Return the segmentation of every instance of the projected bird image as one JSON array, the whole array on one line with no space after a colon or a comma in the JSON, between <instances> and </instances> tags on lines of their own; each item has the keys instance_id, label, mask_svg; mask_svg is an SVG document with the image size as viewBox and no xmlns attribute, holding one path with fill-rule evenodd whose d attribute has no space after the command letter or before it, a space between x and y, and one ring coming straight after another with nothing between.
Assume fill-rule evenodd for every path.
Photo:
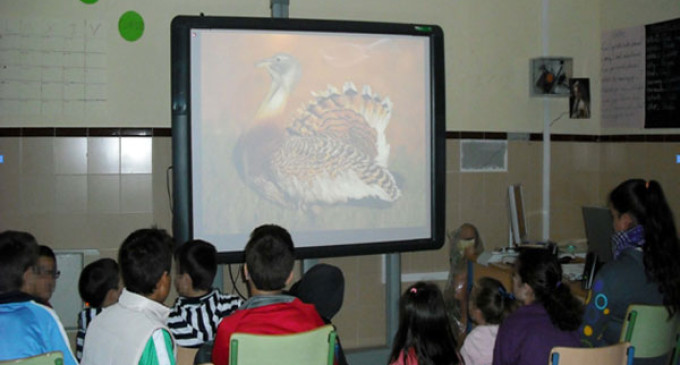
<instances>
[{"instance_id":1,"label":"projected bird image","mask_svg":"<svg viewBox=\"0 0 680 365\"><path fill-rule=\"evenodd\" d=\"M390 204L400 198L402 193L395 177L389 168L390 145L385 133L390 123L394 106L389 97L381 95L368 84L354 84L350 79L340 85L331 85L315 90L301 90L296 87L302 77L316 77L308 74L293 54L278 53L257 63L255 67L262 72L268 72L271 82L269 89L253 117L253 122L239 137L233 155L235 165L242 179L261 196L284 207L308 212L316 206L368 201L373 203ZM289 102L293 93L306 93L309 99L301 105L293 105Z\"/></svg>"}]
</instances>

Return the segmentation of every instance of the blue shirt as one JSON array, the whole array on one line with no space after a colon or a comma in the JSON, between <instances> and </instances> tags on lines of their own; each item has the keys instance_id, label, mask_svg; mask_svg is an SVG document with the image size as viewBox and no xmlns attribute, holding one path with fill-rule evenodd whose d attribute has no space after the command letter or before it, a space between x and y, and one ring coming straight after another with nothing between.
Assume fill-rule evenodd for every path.
<instances>
[{"instance_id":1,"label":"blue shirt","mask_svg":"<svg viewBox=\"0 0 680 365\"><path fill-rule=\"evenodd\" d=\"M8 360L29 357L53 351L62 351L65 365L76 365L77 363L69 347L68 338L58 317L53 310L35 301L32 296L18 292L0 294L0 360Z\"/></svg>"}]
</instances>

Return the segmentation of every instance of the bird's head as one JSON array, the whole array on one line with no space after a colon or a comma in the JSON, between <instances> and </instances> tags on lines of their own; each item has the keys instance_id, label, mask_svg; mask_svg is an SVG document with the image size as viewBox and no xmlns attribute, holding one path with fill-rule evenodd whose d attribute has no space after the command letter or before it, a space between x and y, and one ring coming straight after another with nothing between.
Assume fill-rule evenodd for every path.
<instances>
[{"instance_id":1,"label":"bird's head","mask_svg":"<svg viewBox=\"0 0 680 365\"><path fill-rule=\"evenodd\" d=\"M278 53L271 57L257 62L258 67L266 68L272 78L273 86L279 88L281 88L287 92L291 91L300 78L301 74L301 67L299 61L291 55L286 53Z\"/></svg>"}]
</instances>

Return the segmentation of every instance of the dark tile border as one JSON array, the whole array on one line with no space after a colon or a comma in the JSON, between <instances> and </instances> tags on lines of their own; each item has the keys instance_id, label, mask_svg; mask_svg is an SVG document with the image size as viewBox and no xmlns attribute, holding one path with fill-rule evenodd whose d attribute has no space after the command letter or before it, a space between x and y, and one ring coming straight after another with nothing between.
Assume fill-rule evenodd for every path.
<instances>
[{"instance_id":1,"label":"dark tile border","mask_svg":"<svg viewBox=\"0 0 680 365\"><path fill-rule=\"evenodd\" d=\"M47 127L25 128L16 127L4 128L0 127L0 138L5 137L171 137L173 132L171 128L81 128L53 128ZM650 142L654 143L671 142L680 142L680 134L659 134L595 135L560 134L552 134L551 141L557 142ZM470 131L446 131L446 139L450 140L467 139L496 140L525 140L537 142L543 141L543 135L539 133L517 133ZM526 135L528 139L522 138L518 139L508 138L512 134Z\"/></svg>"},{"instance_id":2,"label":"dark tile border","mask_svg":"<svg viewBox=\"0 0 680 365\"><path fill-rule=\"evenodd\" d=\"M155 136L162 137L171 137L172 133L171 128L72 128L68 127L64 128L46 128L38 127L36 128L0 128L0 137L151 137Z\"/></svg>"}]
</instances>

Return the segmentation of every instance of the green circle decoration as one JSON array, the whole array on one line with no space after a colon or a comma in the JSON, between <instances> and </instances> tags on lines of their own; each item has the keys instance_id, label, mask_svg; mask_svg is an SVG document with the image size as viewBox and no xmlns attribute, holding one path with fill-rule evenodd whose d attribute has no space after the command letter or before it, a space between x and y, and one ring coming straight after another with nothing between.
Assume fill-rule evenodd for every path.
<instances>
[{"instance_id":1,"label":"green circle decoration","mask_svg":"<svg viewBox=\"0 0 680 365\"><path fill-rule=\"evenodd\" d=\"M144 21L141 15L134 11L127 11L120 17L118 25L120 35L126 40L132 42L137 41L143 35L144 29Z\"/></svg>"},{"instance_id":2,"label":"green circle decoration","mask_svg":"<svg viewBox=\"0 0 680 365\"><path fill-rule=\"evenodd\" d=\"M86 4L93 4L97 2L99 0L82 0L80 1Z\"/></svg>"}]
</instances>

